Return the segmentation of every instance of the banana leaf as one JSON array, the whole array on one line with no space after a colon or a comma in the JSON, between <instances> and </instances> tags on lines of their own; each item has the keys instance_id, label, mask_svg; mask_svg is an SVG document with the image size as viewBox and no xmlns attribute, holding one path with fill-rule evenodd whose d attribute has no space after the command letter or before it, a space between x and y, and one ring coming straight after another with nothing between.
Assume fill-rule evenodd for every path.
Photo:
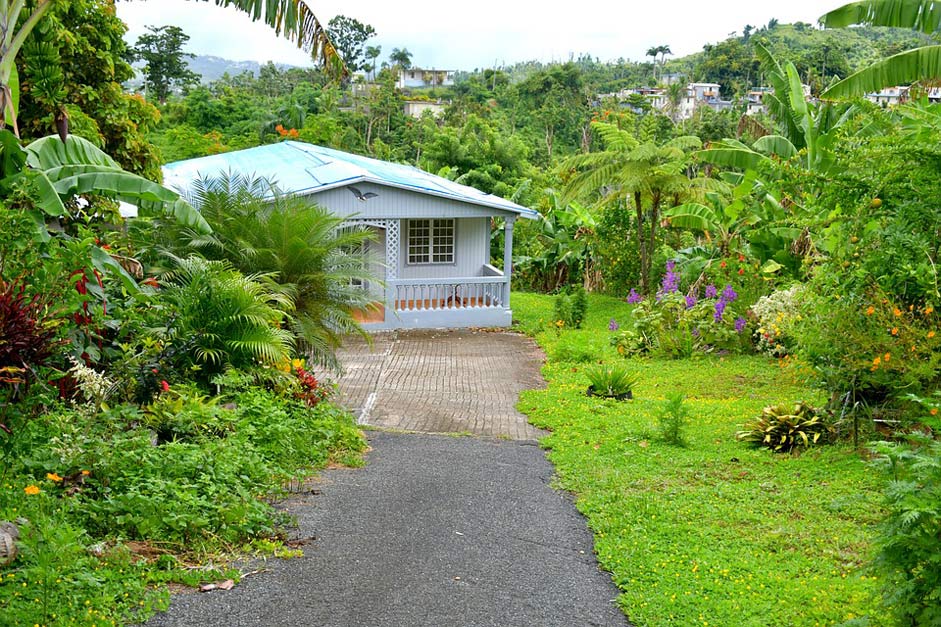
<instances>
[{"instance_id":1,"label":"banana leaf","mask_svg":"<svg viewBox=\"0 0 941 627\"><path fill-rule=\"evenodd\" d=\"M839 28L856 25L880 26L910 28L929 34L938 31L941 26L941 5L934 0L864 0L844 5L821 16L818 21L826 28Z\"/></svg>"},{"instance_id":2,"label":"banana leaf","mask_svg":"<svg viewBox=\"0 0 941 627\"><path fill-rule=\"evenodd\" d=\"M941 44L912 49L889 57L873 64L851 75L830 87L821 94L821 98L850 98L878 91L885 87L941 78Z\"/></svg>"}]
</instances>

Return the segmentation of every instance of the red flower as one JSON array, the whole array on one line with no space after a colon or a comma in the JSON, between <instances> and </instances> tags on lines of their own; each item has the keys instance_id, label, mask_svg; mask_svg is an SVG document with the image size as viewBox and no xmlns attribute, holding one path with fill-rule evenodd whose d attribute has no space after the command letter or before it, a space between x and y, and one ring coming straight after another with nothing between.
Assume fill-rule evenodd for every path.
<instances>
[{"instance_id":1,"label":"red flower","mask_svg":"<svg viewBox=\"0 0 941 627\"><path fill-rule=\"evenodd\" d=\"M161 380L161 388L163 392L167 392L170 390L170 386L166 380Z\"/></svg>"},{"instance_id":2,"label":"red flower","mask_svg":"<svg viewBox=\"0 0 941 627\"><path fill-rule=\"evenodd\" d=\"M738 271L739 276L744 274L744 270L745 269L741 268Z\"/></svg>"},{"instance_id":3,"label":"red flower","mask_svg":"<svg viewBox=\"0 0 941 627\"><path fill-rule=\"evenodd\" d=\"M720 263L720 268L726 268L727 265L724 259Z\"/></svg>"}]
</instances>

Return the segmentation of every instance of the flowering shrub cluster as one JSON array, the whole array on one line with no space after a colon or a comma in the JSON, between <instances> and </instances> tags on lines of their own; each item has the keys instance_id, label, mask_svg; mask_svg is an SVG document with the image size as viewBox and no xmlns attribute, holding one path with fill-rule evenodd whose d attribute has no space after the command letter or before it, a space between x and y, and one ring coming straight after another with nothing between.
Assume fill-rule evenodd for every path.
<instances>
[{"instance_id":1,"label":"flowering shrub cluster","mask_svg":"<svg viewBox=\"0 0 941 627\"><path fill-rule=\"evenodd\" d=\"M643 299L632 289L626 301L635 305L633 326L625 329L610 323L608 329L616 332L611 341L621 355L651 352L676 358L688 357L697 352L727 351L744 352L752 348L747 330L749 323L745 316L747 309L730 283L720 289L711 283L702 288L697 284L690 286L685 293L680 291L681 278L676 271L675 262L669 261L666 266L660 289L654 298Z\"/></svg>"},{"instance_id":2,"label":"flowering shrub cluster","mask_svg":"<svg viewBox=\"0 0 941 627\"><path fill-rule=\"evenodd\" d=\"M773 357L782 357L793 353L796 347L796 340L792 332L793 325L801 320L801 316L799 312L801 299L804 293L804 286L797 284L787 289L779 290L760 298L752 305L751 310L757 320L757 328L755 334L756 346L759 351Z\"/></svg>"},{"instance_id":3,"label":"flowering shrub cluster","mask_svg":"<svg viewBox=\"0 0 941 627\"><path fill-rule=\"evenodd\" d=\"M941 384L941 338L938 334L937 313L932 305L904 306L893 302L887 294L873 290L860 299L842 298L840 294L830 295L822 294L805 299L800 320L793 328L799 340L802 358L813 368L817 382L836 396L851 393L855 400L871 405L878 405L896 398L899 392L922 393L935 389Z\"/></svg>"}]
</instances>

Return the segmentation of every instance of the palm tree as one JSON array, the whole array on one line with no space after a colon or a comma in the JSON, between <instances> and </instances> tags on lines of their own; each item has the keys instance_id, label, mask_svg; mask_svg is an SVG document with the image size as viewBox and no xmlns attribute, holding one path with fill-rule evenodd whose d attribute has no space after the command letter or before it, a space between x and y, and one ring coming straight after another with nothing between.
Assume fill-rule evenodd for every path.
<instances>
[{"instance_id":1,"label":"palm tree","mask_svg":"<svg viewBox=\"0 0 941 627\"><path fill-rule=\"evenodd\" d=\"M658 65L657 58L659 55L660 57L659 65L662 73L662 69L665 64L665 58L668 54L673 55L669 45L660 45L649 48L646 53L646 56L651 56L654 60L654 80L657 81L657 74L656 70Z\"/></svg>"},{"instance_id":2,"label":"palm tree","mask_svg":"<svg viewBox=\"0 0 941 627\"><path fill-rule=\"evenodd\" d=\"M321 61L328 72L341 77L349 73L341 57L330 40L326 31L311 9L306 0L212 0L218 6L231 6L251 16L253 22L262 19L278 33L296 42L298 46L310 51L313 57ZM11 123L16 133L16 107L18 100L18 82L13 74L15 58L31 31L53 7L68 2L68 0L37 0L29 6L22 0L0 0L0 103L0 127L6 122Z\"/></svg>"},{"instance_id":3,"label":"palm tree","mask_svg":"<svg viewBox=\"0 0 941 627\"><path fill-rule=\"evenodd\" d=\"M367 270L369 263L361 251L363 243L373 237L368 230L341 228L343 220L302 197L284 195L264 181L230 174L197 181L190 198L214 230L210 236L190 234L189 242L207 258L225 260L244 273L264 275L294 301L292 328L317 362L333 367L338 366L334 353L346 333L362 332L352 313L372 306L372 299L367 291L360 287L364 282L377 280Z\"/></svg>"},{"instance_id":4,"label":"palm tree","mask_svg":"<svg viewBox=\"0 0 941 627\"><path fill-rule=\"evenodd\" d=\"M681 105L687 94L687 85L681 82L673 82L667 86L666 93L666 104L672 120L675 124L678 120Z\"/></svg>"},{"instance_id":5,"label":"palm tree","mask_svg":"<svg viewBox=\"0 0 941 627\"><path fill-rule=\"evenodd\" d=\"M889 57L859 71L833 85L820 95L824 98L841 98L859 96L891 86L941 78L941 45L932 45L913 49ZM819 21L826 27L835 28L860 25L911 28L929 34L941 32L941 13L933 0L865 0L844 5L822 16Z\"/></svg>"},{"instance_id":6,"label":"palm tree","mask_svg":"<svg viewBox=\"0 0 941 627\"><path fill-rule=\"evenodd\" d=\"M595 122L591 126L604 142L605 151L572 156L561 167L577 171L566 187L566 200L579 196L594 196L602 203L618 202L628 206L633 203L635 219L635 235L640 260L641 290L645 295L651 293L651 271L662 207L679 205L694 189L686 173L691 151L702 147L699 137L681 136L659 145L652 141L641 142L629 133L612 124Z\"/></svg>"}]
</instances>

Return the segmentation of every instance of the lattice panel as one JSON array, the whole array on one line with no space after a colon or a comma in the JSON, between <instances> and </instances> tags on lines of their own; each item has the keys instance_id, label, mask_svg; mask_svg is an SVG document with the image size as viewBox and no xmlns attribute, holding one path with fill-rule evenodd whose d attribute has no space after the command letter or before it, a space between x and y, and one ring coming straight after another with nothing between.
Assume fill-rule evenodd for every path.
<instances>
[{"instance_id":1,"label":"lattice panel","mask_svg":"<svg viewBox=\"0 0 941 627\"><path fill-rule=\"evenodd\" d=\"M385 220L386 238L386 280L393 280L397 279L397 270L399 254L400 240L400 220Z\"/></svg>"}]
</instances>

